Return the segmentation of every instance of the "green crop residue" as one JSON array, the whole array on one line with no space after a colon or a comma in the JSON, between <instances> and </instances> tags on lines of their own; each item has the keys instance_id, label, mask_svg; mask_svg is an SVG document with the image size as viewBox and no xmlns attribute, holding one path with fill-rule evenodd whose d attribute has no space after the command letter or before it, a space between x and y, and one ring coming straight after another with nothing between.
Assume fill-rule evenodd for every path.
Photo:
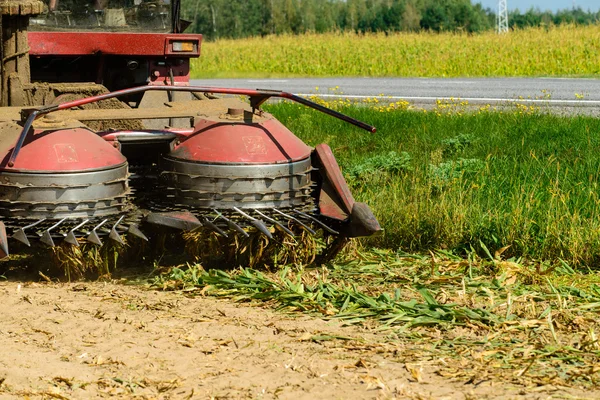
<instances>
[{"instance_id":1,"label":"green crop residue","mask_svg":"<svg viewBox=\"0 0 600 400\"><path fill-rule=\"evenodd\" d=\"M600 347L597 336L600 326L596 317L600 306L600 277L575 272L565 263L555 266L504 258L501 250L481 258L473 251L464 259L443 251L432 252L429 256L412 255L401 252L378 250L363 251L355 249L348 252L334 264L320 268L286 267L276 272L241 269L235 271L205 270L198 265L175 268L154 278L150 284L158 290L181 290L188 296L210 295L274 308L286 313L299 312L380 333L376 343L366 343L360 338L308 336L306 341L350 341L404 362L425 363L435 367L438 375L463 381L487 379L531 387L547 385L594 388L599 378Z\"/></svg>"}]
</instances>

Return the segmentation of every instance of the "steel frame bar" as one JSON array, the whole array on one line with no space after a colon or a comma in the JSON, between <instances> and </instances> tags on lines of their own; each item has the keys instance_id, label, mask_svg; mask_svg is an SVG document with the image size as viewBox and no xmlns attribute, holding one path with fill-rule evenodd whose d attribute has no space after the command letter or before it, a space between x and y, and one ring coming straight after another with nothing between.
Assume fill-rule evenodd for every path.
<instances>
[{"instance_id":1,"label":"steel frame bar","mask_svg":"<svg viewBox=\"0 0 600 400\"><path fill-rule=\"evenodd\" d=\"M13 167L22 146L30 132L34 121L41 116L57 111L65 110L83 105L117 97L150 91L165 91L196 92L239 95L249 96L251 104L254 109L258 109L265 101L272 97L288 99L314 109L349 123L373 133L376 133L376 128L363 122L318 104L302 97L287 92L270 90L257 90L234 88L227 88L196 86L152 86L151 85L131 88L63 103L44 107L34 110L23 110L24 116L27 115L22 131L17 140L8 162L8 167Z\"/></svg>"}]
</instances>

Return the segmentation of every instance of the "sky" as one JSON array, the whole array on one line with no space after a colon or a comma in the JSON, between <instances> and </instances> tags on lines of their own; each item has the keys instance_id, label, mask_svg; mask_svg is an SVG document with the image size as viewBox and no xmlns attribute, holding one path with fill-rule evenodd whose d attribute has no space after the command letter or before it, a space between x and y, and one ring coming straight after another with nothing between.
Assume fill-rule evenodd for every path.
<instances>
[{"instance_id":1,"label":"sky","mask_svg":"<svg viewBox=\"0 0 600 400\"><path fill-rule=\"evenodd\" d=\"M573 8L573 0L507 0L507 5L509 10L518 9L521 11L525 11L532 7L541 9L542 11L547 10L556 11L560 9ZM589 9L593 11L597 11L600 10L600 0L575 0L575 5L587 11ZM486 8L490 8L497 11L498 0L472 0L473 5L478 2Z\"/></svg>"}]
</instances>

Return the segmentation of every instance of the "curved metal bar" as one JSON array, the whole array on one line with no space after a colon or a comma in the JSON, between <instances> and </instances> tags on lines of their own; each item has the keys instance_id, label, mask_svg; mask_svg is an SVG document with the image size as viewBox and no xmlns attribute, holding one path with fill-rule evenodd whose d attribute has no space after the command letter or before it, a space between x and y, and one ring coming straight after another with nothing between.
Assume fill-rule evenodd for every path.
<instances>
[{"instance_id":1,"label":"curved metal bar","mask_svg":"<svg viewBox=\"0 0 600 400\"><path fill-rule=\"evenodd\" d=\"M373 133L376 133L376 128L363 122L318 104L302 97L287 92L270 90L259 90L232 88L227 88L196 86L157 86L149 85L120 90L95 96L85 98L50 106L40 108L31 112L25 122L24 127L16 143L8 162L8 167L13 167L21 148L31 129L33 122L39 117L51 112L64 110L117 97L150 91L169 91L214 93L221 94L242 95L249 96L251 105L253 108L257 109L267 100L272 97L284 98L296 102L324 113L349 123Z\"/></svg>"},{"instance_id":2,"label":"curved metal bar","mask_svg":"<svg viewBox=\"0 0 600 400\"><path fill-rule=\"evenodd\" d=\"M218 210L214 209L213 208L213 212L215 212L219 218L225 220L229 227L242 235L249 238L249 234L242 228L234 222L223 215Z\"/></svg>"},{"instance_id":3,"label":"curved metal bar","mask_svg":"<svg viewBox=\"0 0 600 400\"><path fill-rule=\"evenodd\" d=\"M225 232L207 218L203 217L199 218L203 225L208 227L220 235L226 238L228 238L228 236L226 232Z\"/></svg>"},{"instance_id":4,"label":"curved metal bar","mask_svg":"<svg viewBox=\"0 0 600 400\"><path fill-rule=\"evenodd\" d=\"M299 103L306 106L317 110L321 112L329 115L349 123L372 133L377 132L375 127L358 120L346 115L321 105L302 97L290 93L284 92L279 92L279 95L273 97L280 97L288 99Z\"/></svg>"},{"instance_id":5,"label":"curved metal bar","mask_svg":"<svg viewBox=\"0 0 600 400\"><path fill-rule=\"evenodd\" d=\"M336 231L328 226L324 223L313 216L310 215L305 213L298 210L293 210L293 212L303 217L315 222L321 226L324 229L330 233L335 235L339 235L341 233L337 231Z\"/></svg>"},{"instance_id":6,"label":"curved metal bar","mask_svg":"<svg viewBox=\"0 0 600 400\"><path fill-rule=\"evenodd\" d=\"M35 119L44 114L41 110L35 110L29 114L26 120L22 131L18 138L16 143L14 147L8 162L8 167L13 167L17 156L30 130Z\"/></svg>"},{"instance_id":7,"label":"curved metal bar","mask_svg":"<svg viewBox=\"0 0 600 400\"><path fill-rule=\"evenodd\" d=\"M294 217L289 215L282 212L276 208L271 208L271 210L281 215L286 218L296 222L306 229L307 231L313 235L316 235L316 233L311 227L304 223L300 220Z\"/></svg>"},{"instance_id":8,"label":"curved metal bar","mask_svg":"<svg viewBox=\"0 0 600 400\"><path fill-rule=\"evenodd\" d=\"M255 227L262 233L270 239L273 239L273 237L266 225L260 220L253 217L243 211L237 207L233 207L233 211L234 210L241 215L246 218L249 219L251 224Z\"/></svg>"},{"instance_id":9,"label":"curved metal bar","mask_svg":"<svg viewBox=\"0 0 600 400\"><path fill-rule=\"evenodd\" d=\"M104 139L108 141L117 140L124 142L129 141L145 140L150 141L166 141L176 139L177 135L175 132L162 130L124 130L120 131L114 131L98 132L97 134Z\"/></svg>"},{"instance_id":10,"label":"curved metal bar","mask_svg":"<svg viewBox=\"0 0 600 400\"><path fill-rule=\"evenodd\" d=\"M254 209L254 212L261 216L266 220L278 226L287 233L291 236L293 237L297 236L295 234L281 223L278 221L268 216L256 209Z\"/></svg>"}]
</instances>

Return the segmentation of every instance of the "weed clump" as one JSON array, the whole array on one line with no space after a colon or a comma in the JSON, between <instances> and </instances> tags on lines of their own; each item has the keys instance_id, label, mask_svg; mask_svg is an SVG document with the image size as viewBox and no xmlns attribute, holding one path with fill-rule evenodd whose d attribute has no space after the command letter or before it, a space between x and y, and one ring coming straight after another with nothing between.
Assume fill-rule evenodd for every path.
<instances>
[{"instance_id":1,"label":"weed clump","mask_svg":"<svg viewBox=\"0 0 600 400\"><path fill-rule=\"evenodd\" d=\"M396 175L407 172L411 170L411 156L406 152L397 153L394 150L384 154L378 154L368 157L357 163L350 166L344 170L345 174L348 178L349 182L353 184L362 183L373 179L377 176L385 176Z\"/></svg>"}]
</instances>

